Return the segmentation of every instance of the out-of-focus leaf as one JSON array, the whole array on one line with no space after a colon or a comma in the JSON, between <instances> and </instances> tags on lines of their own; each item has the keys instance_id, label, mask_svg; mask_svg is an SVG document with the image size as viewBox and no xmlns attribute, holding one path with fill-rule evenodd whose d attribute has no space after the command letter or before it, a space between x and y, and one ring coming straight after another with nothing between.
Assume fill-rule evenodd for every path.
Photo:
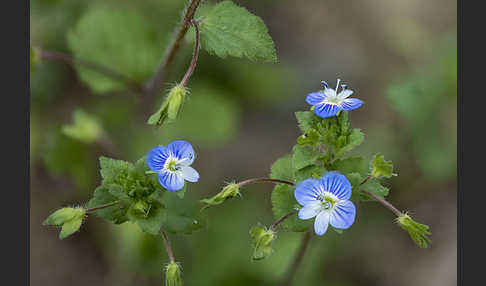
<instances>
[{"instance_id":1,"label":"out-of-focus leaf","mask_svg":"<svg viewBox=\"0 0 486 286\"><path fill-rule=\"evenodd\" d=\"M75 58L82 60L88 60L130 77L134 80L141 82L148 78L158 64L163 49L155 30L142 16L133 11L97 6L81 17L75 28L67 34L68 45ZM126 90L126 86L122 81L116 80L101 73L80 65L75 65L80 77L94 92L103 93Z\"/></svg>"},{"instance_id":2,"label":"out-of-focus leaf","mask_svg":"<svg viewBox=\"0 0 486 286\"><path fill-rule=\"evenodd\" d=\"M67 136L85 143L92 143L101 137L103 133L103 129L98 119L91 114L87 113L80 109L76 109L73 114L73 123L69 125L64 125L62 128L62 132Z\"/></svg>"}]
</instances>

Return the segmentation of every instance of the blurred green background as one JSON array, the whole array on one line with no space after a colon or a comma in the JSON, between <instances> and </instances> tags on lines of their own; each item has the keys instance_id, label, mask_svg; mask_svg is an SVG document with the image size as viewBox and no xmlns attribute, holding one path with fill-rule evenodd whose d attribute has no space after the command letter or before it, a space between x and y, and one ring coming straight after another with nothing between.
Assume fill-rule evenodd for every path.
<instances>
[{"instance_id":1,"label":"blurred green background","mask_svg":"<svg viewBox=\"0 0 486 286\"><path fill-rule=\"evenodd\" d=\"M427 249L419 249L394 222L392 213L373 202L359 204L355 224L342 235L331 232L320 238L314 237L293 285L337 286L360 285L456 285L456 107L457 93L456 0L409 1L332 1L249 0L236 2L264 20L277 47L278 64L260 64L233 58L223 60L201 51L197 67L189 83L191 94L179 121L157 129L144 123L158 105L145 106L137 94L103 75L58 62L37 59L31 78L30 166L31 170L30 265L31 285L162 285L162 268L168 261L161 239L143 234L134 225L126 224L116 226L91 216L78 233L60 242L55 229L42 226L42 221L57 208L87 202L100 180L97 158L102 155L133 161L141 157L153 146L184 138L194 145L198 156L193 166L202 174L199 184L190 184L186 196L195 200L215 194L226 182L268 175L270 166L276 159L290 151L299 133L293 112L310 108L305 102L306 93L320 89L319 82L325 80L332 84L339 76L366 104L352 113L353 125L362 129L367 139L356 151L370 157L379 151L394 163L398 176L386 182L391 189L389 198L400 210L407 210L419 221L431 226L433 244ZM184 0L105 0L101 1L31 0L30 13L31 46L42 50L62 52L104 64L141 82L147 79L157 66L185 4ZM262 261L252 262L249 228L259 222L268 225L273 222L270 199L271 185L253 185L245 188L242 200L234 200L208 210L210 220L207 227L190 236L170 236L176 257L182 264L186 285L273 285L285 272L297 249L302 234L280 232L274 247L274 254ZM191 56L193 39L188 35L185 45L177 57L165 86L181 80ZM81 128L82 137L73 136L72 128ZM157 104L163 99L162 89Z\"/></svg>"}]
</instances>

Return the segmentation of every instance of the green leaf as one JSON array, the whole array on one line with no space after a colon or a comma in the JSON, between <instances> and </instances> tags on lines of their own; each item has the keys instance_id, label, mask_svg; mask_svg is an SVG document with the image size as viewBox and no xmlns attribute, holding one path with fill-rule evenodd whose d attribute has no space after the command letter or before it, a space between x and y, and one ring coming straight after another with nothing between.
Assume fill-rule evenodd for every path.
<instances>
[{"instance_id":1,"label":"green leaf","mask_svg":"<svg viewBox=\"0 0 486 286\"><path fill-rule=\"evenodd\" d=\"M270 178L275 179L287 180L288 181L294 182L294 171L293 167L292 156L288 154L275 161L271 167L271 169Z\"/></svg>"},{"instance_id":2,"label":"green leaf","mask_svg":"<svg viewBox=\"0 0 486 286\"><path fill-rule=\"evenodd\" d=\"M159 235L167 210L161 204L155 203L150 204L150 210L145 214L140 213L136 208L136 204L128 211L127 215L130 220L138 225L142 231L154 235Z\"/></svg>"},{"instance_id":3,"label":"green leaf","mask_svg":"<svg viewBox=\"0 0 486 286\"><path fill-rule=\"evenodd\" d=\"M326 173L327 173L327 169L323 166L313 165L311 165L306 167L299 170L295 171L295 182L298 183L306 179L311 178L319 179L320 178Z\"/></svg>"},{"instance_id":4,"label":"green leaf","mask_svg":"<svg viewBox=\"0 0 486 286\"><path fill-rule=\"evenodd\" d=\"M297 119L299 128L300 128L303 133L307 133L312 131L312 129L316 128L316 127L319 122L319 117L312 112L310 111L307 111L303 112L295 112L295 115Z\"/></svg>"},{"instance_id":5,"label":"green leaf","mask_svg":"<svg viewBox=\"0 0 486 286\"><path fill-rule=\"evenodd\" d=\"M364 139L364 135L359 128L353 128L351 132L347 137L347 144L342 147L338 150L336 155L339 157L342 156L361 144L362 143Z\"/></svg>"},{"instance_id":6,"label":"green leaf","mask_svg":"<svg viewBox=\"0 0 486 286\"><path fill-rule=\"evenodd\" d=\"M61 240L69 236L78 230L79 230L80 227L83 221L84 216L82 217L76 217L73 219L63 224L61 231L59 234L59 237Z\"/></svg>"},{"instance_id":7,"label":"green leaf","mask_svg":"<svg viewBox=\"0 0 486 286\"><path fill-rule=\"evenodd\" d=\"M162 221L162 227L165 231L173 233L180 233L189 234L201 228L206 224L205 220L196 204L185 199L181 199L178 195L173 192L167 191L162 195L162 201L165 207L164 215Z\"/></svg>"},{"instance_id":8,"label":"green leaf","mask_svg":"<svg viewBox=\"0 0 486 286\"><path fill-rule=\"evenodd\" d=\"M362 197L362 193L360 192L361 182L363 181L363 177L358 173L346 173L348 174L344 174L350 183L352 187L352 194L350 199L356 203L360 202L359 201Z\"/></svg>"},{"instance_id":9,"label":"green leaf","mask_svg":"<svg viewBox=\"0 0 486 286\"><path fill-rule=\"evenodd\" d=\"M100 172L103 179L103 184L116 183L118 178L125 178L128 176L129 170L133 168L133 164L122 160L117 160L102 156L99 158L100 164Z\"/></svg>"},{"instance_id":10,"label":"green leaf","mask_svg":"<svg viewBox=\"0 0 486 286\"><path fill-rule=\"evenodd\" d=\"M371 174L373 177L378 178L382 177L389 178L397 175L393 173L393 166L391 161L387 161L385 160L383 155L379 153L377 153L373 158L371 162L371 170L372 168Z\"/></svg>"},{"instance_id":11,"label":"green leaf","mask_svg":"<svg viewBox=\"0 0 486 286\"><path fill-rule=\"evenodd\" d=\"M310 129L309 131L305 133L298 137L297 142L300 145L305 145L316 146L319 142L320 138L320 134L314 129Z\"/></svg>"},{"instance_id":12,"label":"green leaf","mask_svg":"<svg viewBox=\"0 0 486 286\"><path fill-rule=\"evenodd\" d=\"M222 58L227 56L242 57L246 57L252 61L273 62L277 61L276 53L273 41L269 34L263 21L258 17L250 13L244 8L238 6L230 1L223 1L214 6L204 18L200 26L201 35L200 33L201 44L209 53L214 54Z\"/></svg>"},{"instance_id":13,"label":"green leaf","mask_svg":"<svg viewBox=\"0 0 486 286\"><path fill-rule=\"evenodd\" d=\"M361 190L362 189L369 192L384 198L384 197L388 195L389 191L390 190L386 187L382 186L378 180L374 178L370 178L366 183L361 186ZM376 200L363 193L361 193L361 195L360 199L363 201Z\"/></svg>"},{"instance_id":14,"label":"green leaf","mask_svg":"<svg viewBox=\"0 0 486 286\"><path fill-rule=\"evenodd\" d=\"M318 159L323 156L323 155L310 146L302 146L297 144L293 148L293 156L292 154L293 167L297 170L298 170L313 164Z\"/></svg>"},{"instance_id":15,"label":"green leaf","mask_svg":"<svg viewBox=\"0 0 486 286\"><path fill-rule=\"evenodd\" d=\"M75 58L80 60L89 61L118 72L129 77L138 82L142 82L147 79L159 63L161 51L163 51L163 44L160 39L155 28L149 25L147 19L132 10L123 10L111 7L95 7L82 16L74 28L67 34L67 43ZM88 85L95 93L105 93L126 90L127 86L123 81L108 76L93 69L80 65L75 65L81 81Z\"/></svg>"},{"instance_id":16,"label":"green leaf","mask_svg":"<svg viewBox=\"0 0 486 286\"><path fill-rule=\"evenodd\" d=\"M127 221L126 213L127 213L128 206L122 203L94 211L93 213L109 221L119 224ZM102 185L95 190L93 198L87 203L86 207L91 208L107 204L118 200L118 198L111 194L107 186Z\"/></svg>"},{"instance_id":17,"label":"green leaf","mask_svg":"<svg viewBox=\"0 0 486 286\"><path fill-rule=\"evenodd\" d=\"M117 198L115 199L125 203L126 205L130 205L133 201L132 200L124 190L122 186L115 184L107 184L108 189L109 193L115 197Z\"/></svg>"},{"instance_id":18,"label":"green leaf","mask_svg":"<svg viewBox=\"0 0 486 286\"><path fill-rule=\"evenodd\" d=\"M279 219L285 215L293 211L298 211L301 207L297 202L294 196L294 188L291 186L283 184L277 184L274 189L271 196L273 213L275 218ZM280 224L283 229L296 232L302 232L308 230L311 225L313 220L299 220L297 214L289 217Z\"/></svg>"},{"instance_id":19,"label":"green leaf","mask_svg":"<svg viewBox=\"0 0 486 286\"><path fill-rule=\"evenodd\" d=\"M69 125L63 125L62 132L67 136L85 143L92 143L101 137L103 133L103 128L102 128L98 119L80 109L76 109L73 114L73 123Z\"/></svg>"},{"instance_id":20,"label":"green leaf","mask_svg":"<svg viewBox=\"0 0 486 286\"><path fill-rule=\"evenodd\" d=\"M339 159L332 163L331 170L337 170L344 174L356 172L366 176L368 169L367 165L364 160L363 157L350 157L343 159Z\"/></svg>"}]
</instances>

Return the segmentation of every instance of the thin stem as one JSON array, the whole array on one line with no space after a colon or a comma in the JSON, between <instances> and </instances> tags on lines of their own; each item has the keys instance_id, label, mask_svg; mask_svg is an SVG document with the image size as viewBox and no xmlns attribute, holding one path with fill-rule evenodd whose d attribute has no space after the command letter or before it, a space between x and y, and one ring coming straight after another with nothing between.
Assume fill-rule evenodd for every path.
<instances>
[{"instance_id":1,"label":"thin stem","mask_svg":"<svg viewBox=\"0 0 486 286\"><path fill-rule=\"evenodd\" d=\"M162 82L170 66L173 61L176 54L180 48L182 41L190 26L195 13L201 1L202 0L192 0L186 11L175 37L167 49L159 66L156 71L148 82L145 87L145 91L150 100L154 95L158 83Z\"/></svg>"},{"instance_id":2,"label":"thin stem","mask_svg":"<svg viewBox=\"0 0 486 286\"><path fill-rule=\"evenodd\" d=\"M304 235L295 258L289 268L287 272L287 274L283 282L279 283L278 284L278 285L283 286L289 286L291 285L297 271L303 260L303 258L308 247L311 237L311 232L307 231Z\"/></svg>"},{"instance_id":3,"label":"thin stem","mask_svg":"<svg viewBox=\"0 0 486 286\"><path fill-rule=\"evenodd\" d=\"M287 214L282 217L273 224L271 225L270 229L273 231L285 220L289 217L297 213L295 212L291 212Z\"/></svg>"},{"instance_id":4,"label":"thin stem","mask_svg":"<svg viewBox=\"0 0 486 286\"><path fill-rule=\"evenodd\" d=\"M197 59L200 45L199 44L199 38L200 38L199 34L199 30L198 23L196 20L192 19L191 22L194 27L195 31L195 43L193 55L190 65L180 84L181 86L185 86L185 85L192 74L193 73L196 66Z\"/></svg>"},{"instance_id":5,"label":"thin stem","mask_svg":"<svg viewBox=\"0 0 486 286\"><path fill-rule=\"evenodd\" d=\"M168 256L170 260L170 262L175 262L174 256L172 250L169 239L168 240L167 234L163 231L161 232L164 242L164 243L166 247Z\"/></svg>"},{"instance_id":6,"label":"thin stem","mask_svg":"<svg viewBox=\"0 0 486 286\"><path fill-rule=\"evenodd\" d=\"M294 183L289 181L277 179L265 178L252 178L254 179L249 179L238 183L238 184L240 187L248 184L257 183L267 182L276 183L282 183L294 186Z\"/></svg>"},{"instance_id":7,"label":"thin stem","mask_svg":"<svg viewBox=\"0 0 486 286\"><path fill-rule=\"evenodd\" d=\"M381 197L370 192L363 190L360 191L372 197L383 205L389 209L398 216L401 216L403 213L396 208L390 203Z\"/></svg>"},{"instance_id":8,"label":"thin stem","mask_svg":"<svg viewBox=\"0 0 486 286\"><path fill-rule=\"evenodd\" d=\"M37 53L41 59L61 61L72 65L77 64L81 65L85 67L110 77L113 79L123 82L125 85L138 93L142 90L142 86L140 83L133 79L116 71L110 69L104 66L102 66L93 62L73 58L72 56L64 53L51 51L39 50L38 48Z\"/></svg>"},{"instance_id":9,"label":"thin stem","mask_svg":"<svg viewBox=\"0 0 486 286\"><path fill-rule=\"evenodd\" d=\"M87 209L86 210L87 213L102 209L107 208L109 207L120 203L120 201L115 201L113 202L112 202L102 205Z\"/></svg>"}]
</instances>

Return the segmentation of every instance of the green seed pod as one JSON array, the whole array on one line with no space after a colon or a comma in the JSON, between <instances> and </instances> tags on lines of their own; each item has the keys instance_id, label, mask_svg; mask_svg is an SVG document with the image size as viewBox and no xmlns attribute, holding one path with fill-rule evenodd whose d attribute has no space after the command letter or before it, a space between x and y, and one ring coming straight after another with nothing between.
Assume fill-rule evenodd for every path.
<instances>
[{"instance_id":1,"label":"green seed pod","mask_svg":"<svg viewBox=\"0 0 486 286\"><path fill-rule=\"evenodd\" d=\"M252 257L253 260L260 260L265 258L271 254L272 250L272 243L276 237L276 233L270 229L268 229L264 226L260 225L255 225L250 230L250 235L252 239L252 245L254 249Z\"/></svg>"},{"instance_id":2,"label":"green seed pod","mask_svg":"<svg viewBox=\"0 0 486 286\"><path fill-rule=\"evenodd\" d=\"M155 125L159 126L163 124L167 120L172 121L176 119L182 108L185 99L188 92L185 87L180 85L175 85L170 91L167 97L166 97L158 111L152 115L150 117L147 122L150 125Z\"/></svg>"},{"instance_id":3,"label":"green seed pod","mask_svg":"<svg viewBox=\"0 0 486 286\"><path fill-rule=\"evenodd\" d=\"M419 247L423 248L427 248L429 243L432 241L426 236L432 234L428 231L429 227L427 225L421 224L413 220L407 213L400 215L397 219L398 224L405 230L408 232L411 238Z\"/></svg>"},{"instance_id":4,"label":"green seed pod","mask_svg":"<svg viewBox=\"0 0 486 286\"><path fill-rule=\"evenodd\" d=\"M181 286L183 285L182 278L182 272L179 263L173 262L172 260L166 267L165 277L166 281L165 285L168 286Z\"/></svg>"},{"instance_id":5,"label":"green seed pod","mask_svg":"<svg viewBox=\"0 0 486 286\"><path fill-rule=\"evenodd\" d=\"M207 204L206 208L212 205L218 205L222 203L226 200L237 196L241 196L241 195L239 191L239 185L235 183L231 183L224 187L223 190L214 196L210 198L201 200L201 202L205 203Z\"/></svg>"},{"instance_id":6,"label":"green seed pod","mask_svg":"<svg viewBox=\"0 0 486 286\"><path fill-rule=\"evenodd\" d=\"M53 225L62 227L62 228L58 238L63 239L77 231L80 227L83 221L87 211L83 208L79 207L77 208L63 208L58 210L49 216L43 223L45 225Z\"/></svg>"}]
</instances>

